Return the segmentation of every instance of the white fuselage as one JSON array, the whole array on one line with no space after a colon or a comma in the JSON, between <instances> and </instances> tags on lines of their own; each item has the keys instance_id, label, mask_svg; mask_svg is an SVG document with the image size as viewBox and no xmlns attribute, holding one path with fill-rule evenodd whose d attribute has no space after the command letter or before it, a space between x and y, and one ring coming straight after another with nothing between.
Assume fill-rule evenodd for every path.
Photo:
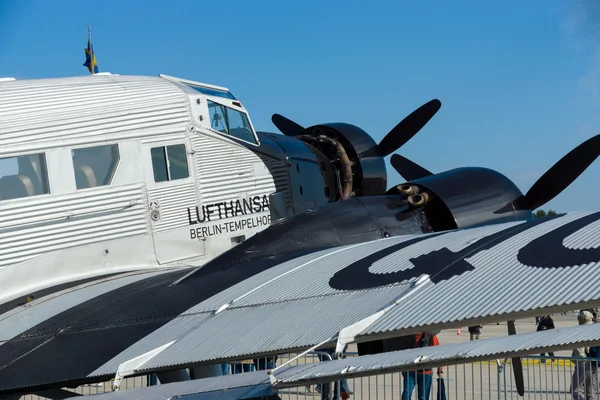
<instances>
[{"instance_id":1,"label":"white fuselage","mask_svg":"<svg viewBox=\"0 0 600 400\"><path fill-rule=\"evenodd\" d=\"M141 77L110 75L97 75L88 77L0 82L0 301L7 300L59 283L127 270L203 264L270 225L269 196L276 189L285 191L288 186L287 177L286 166L282 160L260 158L251 148L259 142L246 111L227 89L166 77Z\"/></svg>"}]
</instances>

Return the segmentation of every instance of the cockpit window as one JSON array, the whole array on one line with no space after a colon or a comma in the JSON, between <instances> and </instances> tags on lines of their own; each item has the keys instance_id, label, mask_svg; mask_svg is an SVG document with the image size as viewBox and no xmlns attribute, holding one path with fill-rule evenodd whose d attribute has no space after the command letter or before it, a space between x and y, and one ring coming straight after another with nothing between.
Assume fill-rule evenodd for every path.
<instances>
[{"instance_id":1,"label":"cockpit window","mask_svg":"<svg viewBox=\"0 0 600 400\"><path fill-rule=\"evenodd\" d=\"M251 143L257 143L247 116L245 113L223 105L215 103L209 100L208 103L209 114L211 122L211 128L216 131L226 134Z\"/></svg>"},{"instance_id":2,"label":"cockpit window","mask_svg":"<svg viewBox=\"0 0 600 400\"><path fill-rule=\"evenodd\" d=\"M231 92L199 86L197 86L189 84L188 86L195 90L196 90L206 95L225 98L232 100L237 100Z\"/></svg>"}]
</instances>

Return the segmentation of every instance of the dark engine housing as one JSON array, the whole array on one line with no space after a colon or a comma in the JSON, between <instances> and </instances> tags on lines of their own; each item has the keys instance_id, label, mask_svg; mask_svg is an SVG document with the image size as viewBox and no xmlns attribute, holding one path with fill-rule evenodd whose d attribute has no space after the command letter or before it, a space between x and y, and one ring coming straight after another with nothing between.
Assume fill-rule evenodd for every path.
<instances>
[{"instance_id":1,"label":"dark engine housing","mask_svg":"<svg viewBox=\"0 0 600 400\"><path fill-rule=\"evenodd\" d=\"M421 206L434 231L474 227L494 223L498 223L532 219L532 210L517 209L514 205L523 195L516 185L507 177L496 171L487 168L475 167L466 167L451 170L414 180L390 189L387 194L403 193L409 195L408 200L417 206ZM427 196L423 204L410 198L410 194L418 194Z\"/></svg>"},{"instance_id":2,"label":"dark engine housing","mask_svg":"<svg viewBox=\"0 0 600 400\"><path fill-rule=\"evenodd\" d=\"M329 123L312 126L305 129L299 134L292 136L257 131L260 141L260 147L252 147L252 151L259 155L269 169L276 182L277 191L270 196L271 207L274 220L291 216L330 203L355 197L378 196L385 194L387 187L387 176L385 163L376 143L365 131L354 125L343 123ZM286 187L284 175L288 177L290 188Z\"/></svg>"},{"instance_id":3,"label":"dark engine housing","mask_svg":"<svg viewBox=\"0 0 600 400\"><path fill-rule=\"evenodd\" d=\"M387 174L383 157L378 152L376 142L363 130L355 125L344 123L327 123L306 128L304 132L296 137L318 150L332 168L328 172L326 179L329 185L336 185L330 188L332 192L336 194L332 199L333 201L358 196L375 196L385 194L387 187Z\"/></svg>"}]
</instances>

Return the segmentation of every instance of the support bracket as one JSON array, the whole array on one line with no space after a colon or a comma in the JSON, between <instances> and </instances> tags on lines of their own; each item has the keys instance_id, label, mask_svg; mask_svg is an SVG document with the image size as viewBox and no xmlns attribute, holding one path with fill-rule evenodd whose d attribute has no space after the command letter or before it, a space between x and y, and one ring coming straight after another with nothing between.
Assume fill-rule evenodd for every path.
<instances>
[{"instance_id":1,"label":"support bracket","mask_svg":"<svg viewBox=\"0 0 600 400\"><path fill-rule=\"evenodd\" d=\"M117 372L115 376L112 381L111 388L112 391L116 391L119 390L120 384L122 379L134 374L141 366L154 357L173 344L176 341L171 341L171 342L150 351L139 356L124 362L119 365Z\"/></svg>"},{"instance_id":2,"label":"support bracket","mask_svg":"<svg viewBox=\"0 0 600 400\"><path fill-rule=\"evenodd\" d=\"M393 302L375 313L359 321L340 330L336 346L336 358L340 358L348 344L355 342L357 336L368 327L374 323L394 307L399 304L420 289L426 284L431 282L429 274L422 275L414 282Z\"/></svg>"}]
</instances>

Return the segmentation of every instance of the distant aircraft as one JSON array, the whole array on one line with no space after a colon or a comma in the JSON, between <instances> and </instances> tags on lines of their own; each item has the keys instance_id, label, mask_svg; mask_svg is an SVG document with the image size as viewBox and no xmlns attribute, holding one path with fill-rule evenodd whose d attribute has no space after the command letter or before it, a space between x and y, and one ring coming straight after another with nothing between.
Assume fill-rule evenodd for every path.
<instances>
[{"instance_id":1,"label":"distant aircraft","mask_svg":"<svg viewBox=\"0 0 600 400\"><path fill-rule=\"evenodd\" d=\"M275 113L272 120L284 135L255 131L246 110L228 89L172 77L138 77L98 74L89 77L0 82L0 170L0 204L0 360L0 394L37 393L69 386L155 372L163 383L188 378L187 367L195 378L207 375L205 367L221 362L333 345L340 351L349 343L359 343L359 353L370 354L397 349L396 337L415 332L505 320L599 303L600 213L573 213L533 221L531 212L559 194L598 157L600 135L587 140L554 165L525 195L505 176L491 169L467 167L434 174L398 155L391 157L394 166L408 181L389 190L383 157L393 153L420 130L441 107L439 100L431 100L404 119L378 143L357 126L342 123L322 124L305 128ZM520 393L523 379L517 361L515 372ZM563 287L565 282L585 281L587 285Z\"/></svg>"}]
</instances>

